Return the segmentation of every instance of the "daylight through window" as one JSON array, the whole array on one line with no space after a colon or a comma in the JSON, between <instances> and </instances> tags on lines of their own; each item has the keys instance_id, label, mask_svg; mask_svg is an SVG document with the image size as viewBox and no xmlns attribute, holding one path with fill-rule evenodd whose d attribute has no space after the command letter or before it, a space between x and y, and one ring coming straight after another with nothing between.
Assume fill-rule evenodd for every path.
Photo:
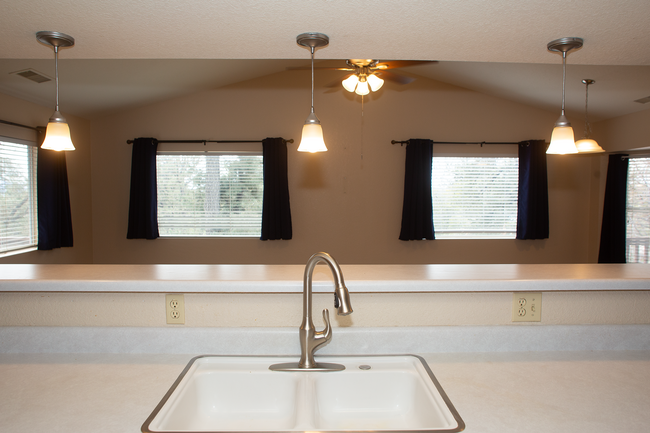
<instances>
[{"instance_id":1,"label":"daylight through window","mask_svg":"<svg viewBox=\"0 0 650 433\"><path fill-rule=\"evenodd\" d=\"M263 158L261 154L227 154L204 153L200 154L157 154L158 221L160 236L219 237L259 237L261 233L261 223L263 192Z\"/></svg>"},{"instance_id":2,"label":"daylight through window","mask_svg":"<svg viewBox=\"0 0 650 433\"><path fill-rule=\"evenodd\" d=\"M516 235L518 192L518 157L432 157L432 192L435 235L437 239L483 239L487 238L514 239Z\"/></svg>"},{"instance_id":3,"label":"daylight through window","mask_svg":"<svg viewBox=\"0 0 650 433\"><path fill-rule=\"evenodd\" d=\"M648 263L650 250L650 158L631 158L629 161L627 184L626 223L626 263Z\"/></svg>"},{"instance_id":4,"label":"daylight through window","mask_svg":"<svg viewBox=\"0 0 650 433\"><path fill-rule=\"evenodd\" d=\"M5 255L36 246L38 241L37 230L36 175L36 168L37 148L32 144L16 140L1 138L0 143L0 255Z\"/></svg>"}]
</instances>

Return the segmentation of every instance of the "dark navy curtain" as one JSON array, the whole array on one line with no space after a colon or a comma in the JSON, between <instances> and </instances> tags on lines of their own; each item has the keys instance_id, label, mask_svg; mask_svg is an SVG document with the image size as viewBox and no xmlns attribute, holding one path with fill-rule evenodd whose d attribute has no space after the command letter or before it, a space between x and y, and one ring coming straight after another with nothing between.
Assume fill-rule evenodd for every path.
<instances>
[{"instance_id":1,"label":"dark navy curtain","mask_svg":"<svg viewBox=\"0 0 650 433\"><path fill-rule=\"evenodd\" d=\"M626 155L617 154L613 154L609 156L601 231L600 245L598 263L626 263L626 211L627 179L629 160Z\"/></svg>"},{"instance_id":2,"label":"dark navy curtain","mask_svg":"<svg viewBox=\"0 0 650 433\"><path fill-rule=\"evenodd\" d=\"M287 240L292 239L292 227L288 181L287 148L285 140L281 138L265 138L263 142L263 176L264 180L263 203L261 234L260 240Z\"/></svg>"},{"instance_id":3,"label":"dark navy curtain","mask_svg":"<svg viewBox=\"0 0 650 433\"><path fill-rule=\"evenodd\" d=\"M545 239L549 237L549 216L547 171L546 152L547 146L544 140L531 140L518 143L519 169L518 203L517 226L516 239Z\"/></svg>"},{"instance_id":4,"label":"dark navy curtain","mask_svg":"<svg viewBox=\"0 0 650 433\"><path fill-rule=\"evenodd\" d=\"M434 231L433 210L431 185L433 141L428 139L410 139L407 144L406 153L403 206L401 228L399 239L404 241L411 240L435 240Z\"/></svg>"},{"instance_id":5,"label":"dark navy curtain","mask_svg":"<svg viewBox=\"0 0 650 433\"><path fill-rule=\"evenodd\" d=\"M158 141L153 138L136 138L133 144L132 155L131 178L127 239L156 239L159 235L157 217L157 196L156 173L156 156Z\"/></svg>"},{"instance_id":6,"label":"dark navy curtain","mask_svg":"<svg viewBox=\"0 0 650 433\"><path fill-rule=\"evenodd\" d=\"M38 233L38 250L49 250L56 248L73 246L73 235L66 161L66 152L41 149L39 144L37 158L37 179ZM44 131L39 136L44 137Z\"/></svg>"}]
</instances>

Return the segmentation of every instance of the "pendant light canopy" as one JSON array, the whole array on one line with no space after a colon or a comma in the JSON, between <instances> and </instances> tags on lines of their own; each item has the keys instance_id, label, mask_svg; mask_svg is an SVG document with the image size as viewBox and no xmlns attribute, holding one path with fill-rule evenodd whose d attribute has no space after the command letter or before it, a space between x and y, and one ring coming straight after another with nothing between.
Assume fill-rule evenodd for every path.
<instances>
[{"instance_id":1,"label":"pendant light canopy","mask_svg":"<svg viewBox=\"0 0 650 433\"><path fill-rule=\"evenodd\" d=\"M549 154L567 154L578 153L575 142L573 130L569 121L565 116L565 94L566 72L566 60L567 54L570 50L582 47L583 43L583 39L579 38L569 37L555 40L547 44L547 50L555 52L561 52L563 61L562 101L562 106L561 115L555 124L555 127L552 133L551 142L547 152Z\"/></svg>"},{"instance_id":2,"label":"pendant light canopy","mask_svg":"<svg viewBox=\"0 0 650 433\"><path fill-rule=\"evenodd\" d=\"M298 151L311 153L327 151L327 148L324 142L322 127L318 118L314 112L314 53L316 48L325 47L329 44L329 37L321 33L304 33L297 36L297 43L302 46L309 48L311 52L311 111L305 122L302 132L302 136Z\"/></svg>"},{"instance_id":3,"label":"pendant light canopy","mask_svg":"<svg viewBox=\"0 0 650 433\"><path fill-rule=\"evenodd\" d=\"M75 150L70 135L70 130L66 120L59 111L59 93L58 70L58 52L59 48L70 47L74 45L74 38L68 35L62 33L49 31L38 31L36 35L37 40L42 43L53 47L55 56L55 70L56 100L55 111L49 120L46 131L46 136L41 148L59 151L64 151Z\"/></svg>"},{"instance_id":4,"label":"pendant light canopy","mask_svg":"<svg viewBox=\"0 0 650 433\"><path fill-rule=\"evenodd\" d=\"M581 153L597 153L604 152L604 149L594 140L590 138L591 132L591 127L588 118L588 89L589 85L594 84L596 80L588 79L583 79L582 81L586 86L585 109L585 123L584 138L576 142L576 146L580 154Z\"/></svg>"}]
</instances>

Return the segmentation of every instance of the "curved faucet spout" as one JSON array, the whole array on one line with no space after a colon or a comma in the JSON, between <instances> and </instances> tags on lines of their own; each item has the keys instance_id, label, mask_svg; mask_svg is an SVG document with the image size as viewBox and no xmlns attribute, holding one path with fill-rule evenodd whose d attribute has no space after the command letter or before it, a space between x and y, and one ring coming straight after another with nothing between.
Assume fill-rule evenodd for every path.
<instances>
[{"instance_id":1,"label":"curved faucet spout","mask_svg":"<svg viewBox=\"0 0 650 433\"><path fill-rule=\"evenodd\" d=\"M350 315L353 311L350 301L348 289L345 285L342 272L339 265L333 257L327 253L323 252L319 252L311 256L306 265L303 280L303 321L311 319L312 311L312 288L313 272L317 264L322 261L326 263L332 272L334 278L335 290L335 307L337 307L337 314L342 315Z\"/></svg>"},{"instance_id":2,"label":"curved faucet spout","mask_svg":"<svg viewBox=\"0 0 650 433\"><path fill-rule=\"evenodd\" d=\"M323 310L323 319L325 323L325 329L322 331L316 331L312 318L312 288L313 272L316 266L320 262L325 262L329 267L333 274L335 286L335 295L338 307L337 313L341 315L347 315L353 312L350 302L348 289L346 288L340 267L334 258L326 252L320 252L311 256L306 265L303 281L303 319L300 329L301 357L299 364L299 368L314 368L317 364L314 359L314 352L331 340L332 336L328 309Z\"/></svg>"},{"instance_id":3,"label":"curved faucet spout","mask_svg":"<svg viewBox=\"0 0 650 433\"><path fill-rule=\"evenodd\" d=\"M328 310L324 309L322 314L325 327L322 331L316 331L312 318L312 282L314 267L321 261L328 265L333 274L335 286L335 306L339 315L347 315L353 312L350 301L348 290L345 285L341 269L335 259L327 253L321 251L311 256L306 265L303 281L303 319L299 331L299 336L301 348L301 358L297 365L293 363L285 364L277 364L270 367L274 370L284 370L297 371L308 369L323 371L332 371L345 369L341 364L316 363L314 359L314 352L331 340L332 336L332 329L330 323Z\"/></svg>"}]
</instances>

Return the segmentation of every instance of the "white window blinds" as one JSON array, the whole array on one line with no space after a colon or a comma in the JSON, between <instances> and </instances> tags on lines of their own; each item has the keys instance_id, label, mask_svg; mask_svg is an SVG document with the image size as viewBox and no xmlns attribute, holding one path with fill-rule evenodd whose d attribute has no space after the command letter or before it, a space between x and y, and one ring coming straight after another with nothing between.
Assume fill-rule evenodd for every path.
<instances>
[{"instance_id":1,"label":"white window blinds","mask_svg":"<svg viewBox=\"0 0 650 433\"><path fill-rule=\"evenodd\" d=\"M490 238L515 239L516 229L518 194L518 157L432 157L432 192L435 235L437 239L469 239Z\"/></svg>"},{"instance_id":2,"label":"white window blinds","mask_svg":"<svg viewBox=\"0 0 650 433\"><path fill-rule=\"evenodd\" d=\"M37 228L36 178L36 167L37 149L32 145L22 143L12 140L1 138L0 143L0 256L9 253L36 246L38 241Z\"/></svg>"},{"instance_id":3,"label":"white window blinds","mask_svg":"<svg viewBox=\"0 0 650 433\"><path fill-rule=\"evenodd\" d=\"M627 181L626 224L626 263L648 263L650 252L650 158L631 158L629 161Z\"/></svg>"},{"instance_id":4,"label":"white window blinds","mask_svg":"<svg viewBox=\"0 0 650 433\"><path fill-rule=\"evenodd\" d=\"M261 224L263 193L263 158L261 154L217 154L213 153L191 154L159 154L157 160L158 221L160 236L219 237L259 237L261 233Z\"/></svg>"}]
</instances>

